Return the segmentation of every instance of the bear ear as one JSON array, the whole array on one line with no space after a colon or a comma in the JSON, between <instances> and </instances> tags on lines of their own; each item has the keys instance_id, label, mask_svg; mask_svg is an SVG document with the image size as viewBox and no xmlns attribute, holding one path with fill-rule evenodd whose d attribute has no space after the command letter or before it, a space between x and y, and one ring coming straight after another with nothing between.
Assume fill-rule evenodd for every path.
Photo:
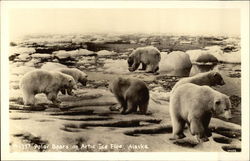
<instances>
[{"instance_id":1,"label":"bear ear","mask_svg":"<svg viewBox=\"0 0 250 161\"><path fill-rule=\"evenodd\" d=\"M119 85L123 85L126 84L127 79L126 78L118 77L118 83Z\"/></svg>"},{"instance_id":2,"label":"bear ear","mask_svg":"<svg viewBox=\"0 0 250 161\"><path fill-rule=\"evenodd\" d=\"M211 71L210 75L214 77L217 75L217 72L213 71Z\"/></svg>"}]
</instances>

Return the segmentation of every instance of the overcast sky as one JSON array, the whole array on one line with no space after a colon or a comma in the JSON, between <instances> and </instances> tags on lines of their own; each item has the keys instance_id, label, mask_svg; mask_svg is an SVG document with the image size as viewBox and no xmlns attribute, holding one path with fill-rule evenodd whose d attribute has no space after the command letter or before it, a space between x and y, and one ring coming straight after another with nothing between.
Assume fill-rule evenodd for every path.
<instances>
[{"instance_id":1,"label":"overcast sky","mask_svg":"<svg viewBox=\"0 0 250 161\"><path fill-rule=\"evenodd\" d=\"M199 34L228 35L240 35L240 10L236 9L51 9L11 9L9 13L9 22L10 36L13 38L22 35L36 33L75 33L98 32L120 32L124 33L133 32L158 33L187 34L195 35Z\"/></svg>"}]
</instances>

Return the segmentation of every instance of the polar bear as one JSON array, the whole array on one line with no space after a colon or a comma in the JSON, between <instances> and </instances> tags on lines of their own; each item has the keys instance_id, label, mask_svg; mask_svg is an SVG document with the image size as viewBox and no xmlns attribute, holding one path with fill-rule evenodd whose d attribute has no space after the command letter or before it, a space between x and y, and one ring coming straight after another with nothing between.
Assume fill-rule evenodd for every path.
<instances>
[{"instance_id":1,"label":"polar bear","mask_svg":"<svg viewBox=\"0 0 250 161\"><path fill-rule=\"evenodd\" d=\"M150 72L154 73L158 71L159 69L159 63L161 59L160 51L156 48L152 46L148 46L146 47L140 47L133 51L132 52L128 58L128 60L127 60L129 68L128 68L130 72L131 72L135 71L139 66L141 62L142 65L142 70L146 70L146 72Z\"/></svg>"},{"instance_id":2,"label":"polar bear","mask_svg":"<svg viewBox=\"0 0 250 161\"><path fill-rule=\"evenodd\" d=\"M149 98L149 91L145 83L142 81L138 79L134 79L124 78L118 77L111 82L109 86L110 91L114 94L116 98L121 105L123 109L121 113L124 114L128 114L133 112L137 112L138 105L141 113L141 114L145 114L147 113Z\"/></svg>"},{"instance_id":3,"label":"polar bear","mask_svg":"<svg viewBox=\"0 0 250 161\"><path fill-rule=\"evenodd\" d=\"M192 83L198 85L204 85L213 86L220 85L224 85L225 83L220 73L219 73L215 71L207 71L209 72L199 73L191 77L188 77L180 79L174 86L171 91L171 92L177 87L182 84L187 83Z\"/></svg>"},{"instance_id":4,"label":"polar bear","mask_svg":"<svg viewBox=\"0 0 250 161\"><path fill-rule=\"evenodd\" d=\"M73 77L62 73L57 71L51 71L51 72L44 70L39 69L27 73L24 75L20 82L20 89L22 90L23 96L23 100L25 105L34 105L35 103L35 95L39 93L45 93L48 99L49 100L53 102L53 104L57 105L61 104L59 100L57 100L57 95L60 90L65 89L77 89L75 81Z\"/></svg>"},{"instance_id":5,"label":"polar bear","mask_svg":"<svg viewBox=\"0 0 250 161\"><path fill-rule=\"evenodd\" d=\"M195 136L198 142L203 142L208 141L208 137L212 135L208 127L212 115L222 115L227 119L231 119L231 104L228 96L217 91L208 86L199 86L191 83L187 83L178 86L173 92L170 98L170 112L171 120L173 128L173 136L171 140L184 138L185 136L183 132L186 122L189 127L191 134Z\"/></svg>"},{"instance_id":6,"label":"polar bear","mask_svg":"<svg viewBox=\"0 0 250 161\"><path fill-rule=\"evenodd\" d=\"M76 82L80 82L83 86L86 86L87 80L88 75L81 71L81 70L74 68L60 68L56 70L59 71L65 74L72 76ZM68 88L67 90L64 89L60 90L62 94L66 94L67 91L67 94L72 95L73 95L72 89Z\"/></svg>"}]
</instances>

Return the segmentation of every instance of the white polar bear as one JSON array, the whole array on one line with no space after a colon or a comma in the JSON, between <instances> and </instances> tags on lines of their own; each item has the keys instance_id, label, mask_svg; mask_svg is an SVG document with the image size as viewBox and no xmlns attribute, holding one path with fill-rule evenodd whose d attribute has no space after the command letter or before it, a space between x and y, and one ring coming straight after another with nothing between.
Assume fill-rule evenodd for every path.
<instances>
[{"instance_id":1,"label":"white polar bear","mask_svg":"<svg viewBox=\"0 0 250 161\"><path fill-rule=\"evenodd\" d=\"M185 137L183 132L186 122L189 127L192 135L195 135L198 142L208 141L208 137L212 135L208 127L212 115L219 115L224 114L224 118L231 119L231 104L228 96L212 89L211 87L207 86L199 86L191 83L187 83L178 86L173 92L170 98L170 112L171 120L173 128L173 137L170 139L180 139Z\"/></svg>"},{"instance_id":2,"label":"white polar bear","mask_svg":"<svg viewBox=\"0 0 250 161\"><path fill-rule=\"evenodd\" d=\"M124 114L128 114L133 112L137 112L137 111L138 106L141 113L141 114L145 114L147 113L149 98L150 98L149 93L149 91L147 85L142 81L138 79L134 79L124 78L118 77L111 82L109 86L110 91L113 93L123 109L121 113Z\"/></svg>"},{"instance_id":3,"label":"white polar bear","mask_svg":"<svg viewBox=\"0 0 250 161\"><path fill-rule=\"evenodd\" d=\"M23 96L23 100L25 105L34 105L35 103L35 95L39 93L45 93L48 99L53 102L53 104L59 105L61 101L57 100L57 95L60 90L64 89L68 89L72 90L77 88L76 85L75 81L73 77L62 73L54 71L50 72L45 70L38 69L27 73L24 75L20 82L20 89L22 90Z\"/></svg>"},{"instance_id":4,"label":"white polar bear","mask_svg":"<svg viewBox=\"0 0 250 161\"><path fill-rule=\"evenodd\" d=\"M154 73L158 71L159 69L159 63L161 59L160 51L156 48L152 46L148 46L146 47L140 47L133 51L132 52L128 58L127 63L128 61L129 71L131 72L135 71L139 66L141 63L142 65L142 70L146 70L146 72L150 72Z\"/></svg>"}]
</instances>

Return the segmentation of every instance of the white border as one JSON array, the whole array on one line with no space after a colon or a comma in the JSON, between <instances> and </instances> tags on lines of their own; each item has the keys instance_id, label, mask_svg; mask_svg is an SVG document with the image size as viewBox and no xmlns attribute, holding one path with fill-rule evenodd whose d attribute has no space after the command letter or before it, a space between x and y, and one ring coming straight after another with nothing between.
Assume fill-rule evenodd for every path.
<instances>
[{"instance_id":1,"label":"white border","mask_svg":"<svg viewBox=\"0 0 250 161\"><path fill-rule=\"evenodd\" d=\"M1 141L1 155L3 160L249 160L249 71L249 2L245 1L238 2L206 1L173 1L169 2L165 1L86 1L82 2L78 1L32 1L1 1L1 98ZM9 97L8 92L8 50L9 41L8 40L8 10L12 8L237 8L241 9L241 16L242 64L242 152L238 153L214 152L165 152L127 153L116 152L108 153L101 153L87 152L83 153L77 152L73 153L69 152L64 153L60 152L32 153L16 153L9 153L9 137L8 102Z\"/></svg>"}]
</instances>

